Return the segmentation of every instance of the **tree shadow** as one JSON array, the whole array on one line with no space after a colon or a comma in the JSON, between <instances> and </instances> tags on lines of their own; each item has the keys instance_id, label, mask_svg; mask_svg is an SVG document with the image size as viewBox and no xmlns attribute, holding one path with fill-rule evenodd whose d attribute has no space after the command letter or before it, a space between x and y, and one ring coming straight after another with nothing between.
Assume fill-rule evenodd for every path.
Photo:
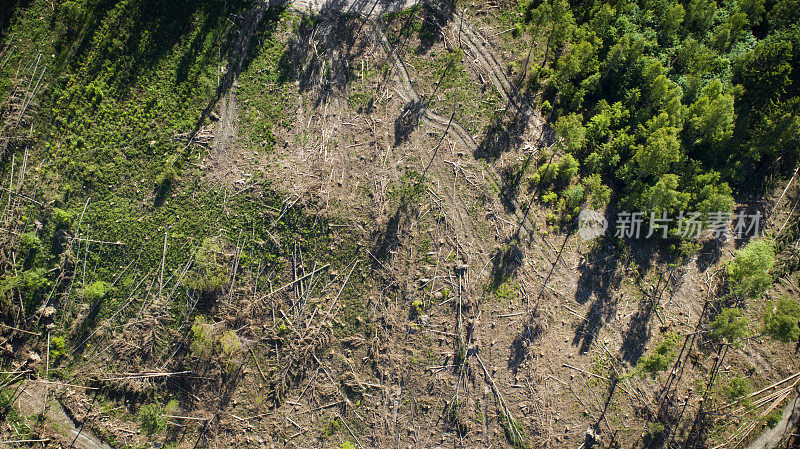
<instances>
[{"instance_id":1,"label":"tree shadow","mask_svg":"<svg viewBox=\"0 0 800 449\"><path fill-rule=\"evenodd\" d=\"M474 153L475 159L483 159L489 161L494 161L498 159L502 153L512 148L517 148L521 146L523 142L522 136L524 133L532 113L525 108L515 108L510 102L506 105L505 112L494 118L488 127L483 138L479 143Z\"/></svg>"},{"instance_id":2,"label":"tree shadow","mask_svg":"<svg viewBox=\"0 0 800 449\"><path fill-rule=\"evenodd\" d=\"M529 154L520 165L512 165L505 167L501 170L501 188L499 196L504 208L507 213L516 213L516 201L521 183L528 168L532 160L530 152Z\"/></svg>"},{"instance_id":3,"label":"tree shadow","mask_svg":"<svg viewBox=\"0 0 800 449\"><path fill-rule=\"evenodd\" d=\"M1 3L0 6L0 41L5 37L5 32L9 25L14 12L18 8L24 8L31 4L33 0L8 0Z\"/></svg>"},{"instance_id":4,"label":"tree shadow","mask_svg":"<svg viewBox=\"0 0 800 449\"><path fill-rule=\"evenodd\" d=\"M602 328L605 322L611 319L615 313L617 301L616 297L608 296L599 296L591 305L589 310L581 323L577 328L572 343L573 346L578 346L581 354L588 352L590 350L594 340L597 336Z\"/></svg>"},{"instance_id":5,"label":"tree shadow","mask_svg":"<svg viewBox=\"0 0 800 449\"><path fill-rule=\"evenodd\" d=\"M173 179L165 179L164 181L158 184L154 187L153 192L154 197L153 204L156 209L162 206L173 190Z\"/></svg>"},{"instance_id":6,"label":"tree shadow","mask_svg":"<svg viewBox=\"0 0 800 449\"><path fill-rule=\"evenodd\" d=\"M419 37L420 43L415 52L424 56L440 39L441 32L445 25L451 20L455 10L455 2L451 0L428 0L423 2L419 9L421 16L422 24L419 31Z\"/></svg>"},{"instance_id":7,"label":"tree shadow","mask_svg":"<svg viewBox=\"0 0 800 449\"><path fill-rule=\"evenodd\" d=\"M660 305L664 292L672 288L670 276L663 271L659 277L658 282L653 286L652 291L646 292L645 296L640 299L637 310L631 320L629 326L624 335L621 350L623 356L623 360L635 365L644 352L646 343L650 338L650 328L649 324L652 317L658 313L657 309Z\"/></svg>"},{"instance_id":8,"label":"tree shadow","mask_svg":"<svg viewBox=\"0 0 800 449\"><path fill-rule=\"evenodd\" d=\"M584 304L594 296L594 300L584 319L576 330L572 344L580 347L580 352L584 353L588 351L604 323L613 317L618 299L613 292L619 287L622 277L618 272L620 250L615 241L601 236L594 249L585 257L589 260L578 267L580 274L575 299L579 304Z\"/></svg>"},{"instance_id":9,"label":"tree shadow","mask_svg":"<svg viewBox=\"0 0 800 449\"><path fill-rule=\"evenodd\" d=\"M598 435L600 434L601 424L605 419L608 409L611 404L618 385L620 380L615 371L612 371L610 382L607 389L606 398L602 412L591 428L591 432L587 431L584 442L585 447L589 448L596 447L600 447L600 439ZM616 433L611 435L611 440L606 447L619 447L619 445L616 441Z\"/></svg>"},{"instance_id":10,"label":"tree shadow","mask_svg":"<svg viewBox=\"0 0 800 449\"><path fill-rule=\"evenodd\" d=\"M698 449L707 447L706 442L713 425L713 417L702 404L693 421L683 445L684 448L691 449L697 448Z\"/></svg>"},{"instance_id":11,"label":"tree shadow","mask_svg":"<svg viewBox=\"0 0 800 449\"><path fill-rule=\"evenodd\" d=\"M632 365L635 365L644 352L646 343L650 338L650 328L649 323L655 309L655 300L651 297L640 299L637 310L631 320L628 328L623 337L623 343L620 350L622 353L622 359L628 362Z\"/></svg>"},{"instance_id":12,"label":"tree shadow","mask_svg":"<svg viewBox=\"0 0 800 449\"><path fill-rule=\"evenodd\" d=\"M412 100L404 106L403 110L399 116L395 119L394 127L395 139L395 146L398 146L408 141L411 135L418 126L421 116L424 111L425 105L422 101L418 101Z\"/></svg>"},{"instance_id":13,"label":"tree shadow","mask_svg":"<svg viewBox=\"0 0 800 449\"><path fill-rule=\"evenodd\" d=\"M534 100L534 93L528 83L521 83L517 82L512 87L514 91L509 93L510 96L502 113L495 114L486 130L483 139L479 143L474 153L475 158L490 161L497 160L504 152L521 146L523 142L522 136L535 113L532 105ZM552 129L544 122L534 144L535 147L547 147L556 142L557 137ZM524 85L524 90L519 86Z\"/></svg>"},{"instance_id":14,"label":"tree shadow","mask_svg":"<svg viewBox=\"0 0 800 449\"><path fill-rule=\"evenodd\" d=\"M110 82L121 89L131 88L135 82L185 39L194 26L196 17L201 17L202 23L178 66L176 82L188 79L188 66L196 62L205 37L211 29L228 19L229 14L236 17L248 4L241 0L229 2L209 2L201 0L177 0L170 2L158 0L144 0L121 6L116 2L105 0L91 3L89 7L60 8L53 17L53 26L59 26L62 32L55 45L58 50L63 51L62 62L69 64L86 63L86 76L93 77L105 73L111 74ZM125 29L125 40L112 39L115 27ZM122 8L118 16L111 17L111 9ZM210 47L204 51L209 55L215 53ZM113 29L104 27L107 22Z\"/></svg>"},{"instance_id":15,"label":"tree shadow","mask_svg":"<svg viewBox=\"0 0 800 449\"><path fill-rule=\"evenodd\" d=\"M494 252L491 257L492 268L490 276L491 280L489 287L491 291L496 291L498 287L515 274L522 265L524 261L524 254L517 239L512 238Z\"/></svg>"},{"instance_id":16,"label":"tree shadow","mask_svg":"<svg viewBox=\"0 0 800 449\"><path fill-rule=\"evenodd\" d=\"M315 101L317 106L323 102L331 92L344 92L347 86L356 77L351 63L369 52L374 41L364 32L369 21L360 15L389 8L398 1L392 0L380 0L374 1L360 0L353 2L342 0L329 0L322 5L316 13L311 13L302 19L289 42L278 64L278 82L298 81L300 93L314 91L318 94Z\"/></svg>"},{"instance_id":17,"label":"tree shadow","mask_svg":"<svg viewBox=\"0 0 800 449\"><path fill-rule=\"evenodd\" d=\"M527 360L531 343L532 344L544 335L548 327L546 319L536 306L526 317L522 331L513 339L510 349L509 357L507 365L514 375L516 375L521 365Z\"/></svg>"},{"instance_id":18,"label":"tree shadow","mask_svg":"<svg viewBox=\"0 0 800 449\"><path fill-rule=\"evenodd\" d=\"M401 197L397 208L395 212L390 218L382 230L373 235L373 245L371 251L374 259L372 264L374 269L380 268L383 261L387 261L399 245L401 231L408 224L409 218L417 209L416 201L422 191L424 180L421 176L418 178L409 180L410 184L401 188Z\"/></svg>"},{"instance_id":19,"label":"tree shadow","mask_svg":"<svg viewBox=\"0 0 800 449\"><path fill-rule=\"evenodd\" d=\"M241 73L246 70L250 63L258 55L259 45L253 45L253 40L258 41L260 33L270 35L275 32L280 18L286 7L286 1L282 0L268 3L257 2L254 7L244 12L241 16L241 28L231 31L227 38L228 58L228 68L221 80L213 98L208 103L196 121L193 135L198 132L220 99L229 92Z\"/></svg>"},{"instance_id":20,"label":"tree shadow","mask_svg":"<svg viewBox=\"0 0 800 449\"><path fill-rule=\"evenodd\" d=\"M97 318L102 310L105 297L103 297L94 299L87 313L78 326L78 328L73 341L82 342L86 342L88 338L92 333L97 323ZM74 349L74 354L79 357L82 355L87 347L85 344L81 344Z\"/></svg>"},{"instance_id":21,"label":"tree shadow","mask_svg":"<svg viewBox=\"0 0 800 449\"><path fill-rule=\"evenodd\" d=\"M405 207L397 209L389 220L382 231L374 238L375 242L373 245L371 252L376 259L378 263L388 260L393 252L399 245L399 239L401 223L407 211Z\"/></svg>"},{"instance_id":22,"label":"tree shadow","mask_svg":"<svg viewBox=\"0 0 800 449\"><path fill-rule=\"evenodd\" d=\"M704 273L707 269L716 265L722 257L722 247L717 239L711 239L703 242L697 256L696 265L700 273Z\"/></svg>"}]
</instances>

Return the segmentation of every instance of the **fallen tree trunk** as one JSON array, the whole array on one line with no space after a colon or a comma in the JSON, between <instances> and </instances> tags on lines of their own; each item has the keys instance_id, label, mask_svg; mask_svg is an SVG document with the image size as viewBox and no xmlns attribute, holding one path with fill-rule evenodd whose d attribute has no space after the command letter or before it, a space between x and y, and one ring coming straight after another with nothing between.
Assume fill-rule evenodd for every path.
<instances>
[{"instance_id":1,"label":"fallen tree trunk","mask_svg":"<svg viewBox=\"0 0 800 449\"><path fill-rule=\"evenodd\" d=\"M749 445L747 449L773 449L777 448L784 442L785 438L792 434L800 419L800 395L793 400L791 400L784 409L783 415L781 421L773 428L767 430L760 435L754 442Z\"/></svg>"}]
</instances>

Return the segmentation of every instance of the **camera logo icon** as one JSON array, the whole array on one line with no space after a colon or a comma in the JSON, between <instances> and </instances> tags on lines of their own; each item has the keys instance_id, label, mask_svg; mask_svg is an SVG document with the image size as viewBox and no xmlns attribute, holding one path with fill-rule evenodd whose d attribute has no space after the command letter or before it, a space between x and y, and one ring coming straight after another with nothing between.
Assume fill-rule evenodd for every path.
<instances>
[{"instance_id":1,"label":"camera logo icon","mask_svg":"<svg viewBox=\"0 0 800 449\"><path fill-rule=\"evenodd\" d=\"M608 221L600 212L585 208L580 211L578 218L578 234L580 238L586 241L591 241L603 235L608 228Z\"/></svg>"}]
</instances>

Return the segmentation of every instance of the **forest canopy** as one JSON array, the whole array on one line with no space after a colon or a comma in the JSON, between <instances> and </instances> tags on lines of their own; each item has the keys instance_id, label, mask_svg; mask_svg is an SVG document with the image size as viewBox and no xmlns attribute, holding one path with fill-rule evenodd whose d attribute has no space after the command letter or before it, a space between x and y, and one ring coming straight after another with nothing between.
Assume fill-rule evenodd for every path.
<instances>
[{"instance_id":1,"label":"forest canopy","mask_svg":"<svg viewBox=\"0 0 800 449\"><path fill-rule=\"evenodd\" d=\"M700 212L706 221L710 213L730 213L734 206L733 193L755 188L747 179L793 169L800 155L800 22L800 3L796 0L723 0L680 0L604 1L532 0L519 3L520 12L516 32L526 30L538 40L547 43L544 59L532 68L532 87L544 90L543 101L552 106L550 119L564 141L564 150L582 162L581 175L584 179L599 173L608 184L618 186L620 207L651 213L676 213L681 210Z\"/></svg>"}]
</instances>

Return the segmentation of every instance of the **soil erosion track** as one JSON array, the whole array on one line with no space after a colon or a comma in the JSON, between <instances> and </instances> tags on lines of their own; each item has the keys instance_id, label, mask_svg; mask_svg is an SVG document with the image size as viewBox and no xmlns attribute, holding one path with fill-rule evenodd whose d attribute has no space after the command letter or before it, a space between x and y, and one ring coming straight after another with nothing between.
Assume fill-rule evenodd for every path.
<instances>
[{"instance_id":1,"label":"soil erosion track","mask_svg":"<svg viewBox=\"0 0 800 449\"><path fill-rule=\"evenodd\" d=\"M18 399L19 408L26 414L35 415L45 410L45 414L49 422L57 424L62 431L66 432L66 436L71 444L69 447L80 449L113 449L108 445L84 429L76 427L76 423L69 417L60 402L56 400L49 401L49 406L45 407L45 400L46 388L41 384L34 381L25 381Z\"/></svg>"}]
</instances>

